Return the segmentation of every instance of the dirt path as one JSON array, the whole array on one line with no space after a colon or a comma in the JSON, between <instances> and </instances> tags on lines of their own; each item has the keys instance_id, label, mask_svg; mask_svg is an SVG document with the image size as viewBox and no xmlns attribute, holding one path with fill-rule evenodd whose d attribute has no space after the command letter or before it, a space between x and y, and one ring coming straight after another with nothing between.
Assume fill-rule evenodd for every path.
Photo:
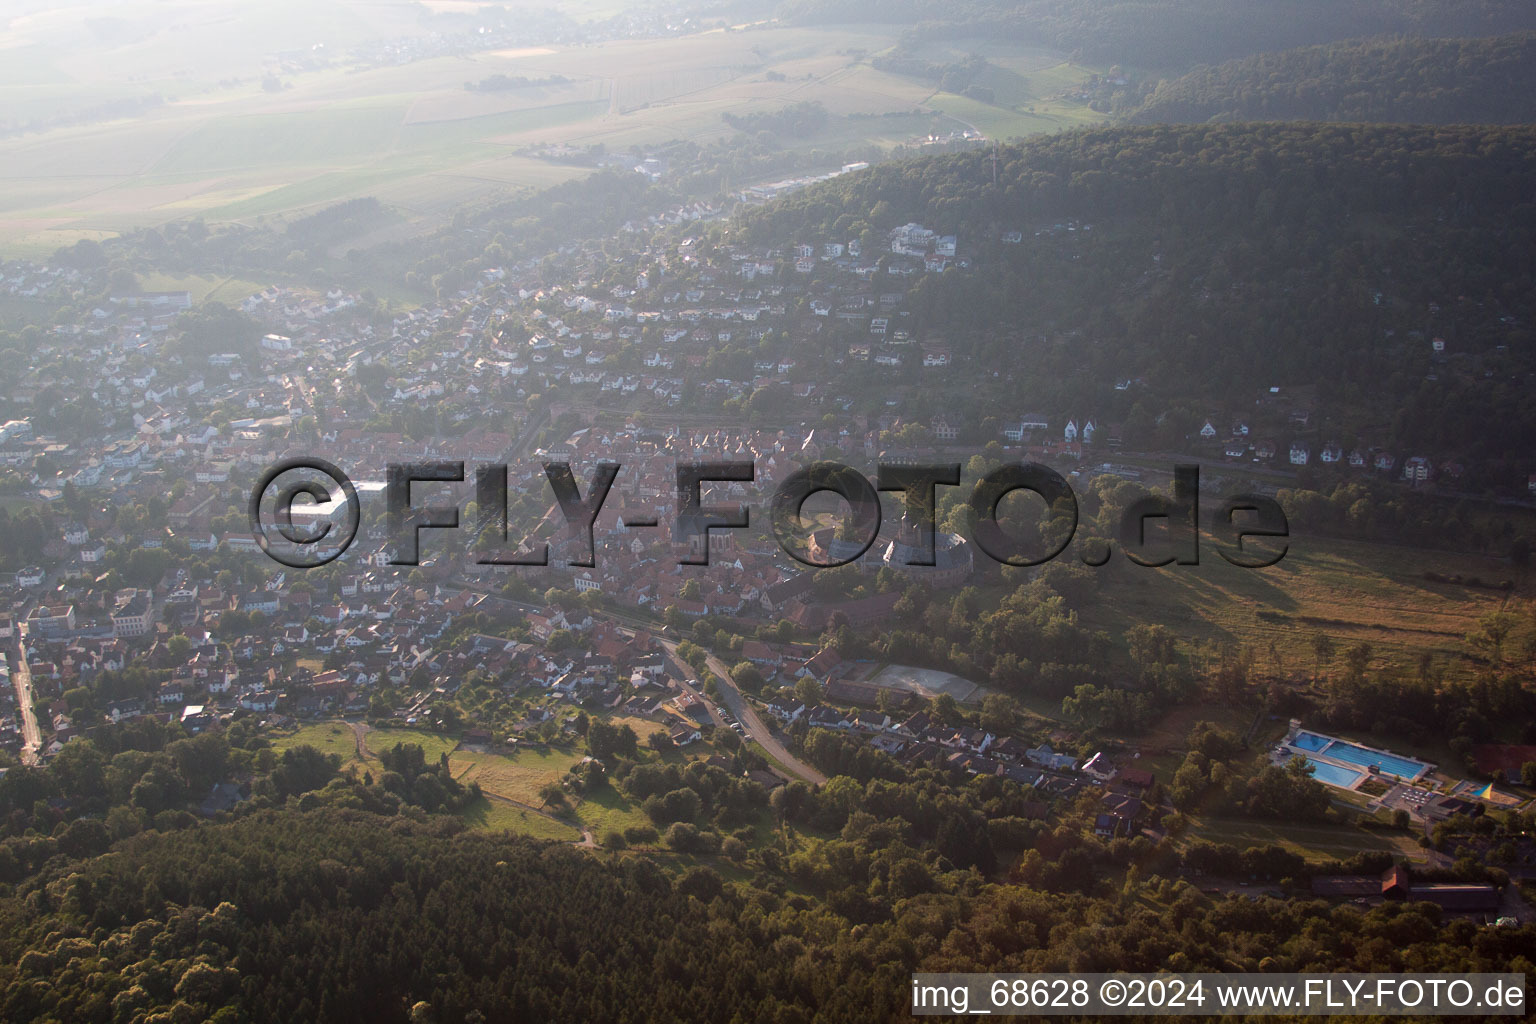
<instances>
[{"instance_id":1,"label":"dirt path","mask_svg":"<svg viewBox=\"0 0 1536 1024\"><path fill-rule=\"evenodd\" d=\"M488 800L506 804L527 812L533 813L566 826L575 828L581 833L581 839L573 842L576 847L587 849L597 849L598 845L592 832L585 825L565 819L536 806L482 790L482 795ZM360 720L354 721L349 720L345 723L350 728L354 736L356 754L361 761L371 755L367 745L366 736L372 729L366 722Z\"/></svg>"},{"instance_id":2,"label":"dirt path","mask_svg":"<svg viewBox=\"0 0 1536 1024\"><path fill-rule=\"evenodd\" d=\"M566 826L575 828L582 834L580 841L573 841L572 845L586 849L598 849L593 832L584 825L576 823L529 804L482 790L482 794L486 799L505 804L533 813Z\"/></svg>"},{"instance_id":3,"label":"dirt path","mask_svg":"<svg viewBox=\"0 0 1536 1024\"><path fill-rule=\"evenodd\" d=\"M354 735L356 755L359 760L365 760L369 755L366 743L366 734L372 729L365 721L346 721Z\"/></svg>"}]
</instances>

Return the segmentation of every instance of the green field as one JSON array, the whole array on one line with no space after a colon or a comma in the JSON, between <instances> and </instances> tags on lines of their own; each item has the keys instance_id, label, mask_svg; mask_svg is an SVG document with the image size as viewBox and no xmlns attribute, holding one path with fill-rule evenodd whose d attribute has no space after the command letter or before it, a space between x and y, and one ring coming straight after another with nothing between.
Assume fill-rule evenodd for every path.
<instances>
[{"instance_id":1,"label":"green field","mask_svg":"<svg viewBox=\"0 0 1536 1024\"><path fill-rule=\"evenodd\" d=\"M339 719L304 724L292 732L273 735L273 748L279 751L306 744L328 753L340 755L344 764L358 759L355 736L350 726ZM411 728L375 728L365 732L366 761L376 761L380 753L392 748L396 743L421 745L427 764L435 764L442 754L451 752L458 744L457 737Z\"/></svg>"},{"instance_id":2,"label":"green field","mask_svg":"<svg viewBox=\"0 0 1536 1024\"><path fill-rule=\"evenodd\" d=\"M465 809L460 816L473 828L488 831L504 831L538 838L574 842L581 838L579 831L575 828L540 814L487 798L483 798Z\"/></svg>"},{"instance_id":3,"label":"green field","mask_svg":"<svg viewBox=\"0 0 1536 1024\"><path fill-rule=\"evenodd\" d=\"M604 834L612 830L622 831L627 827L653 824L640 809L638 804L627 799L610 786L604 786L582 797L576 809L577 818L589 829L600 843Z\"/></svg>"},{"instance_id":4,"label":"green field","mask_svg":"<svg viewBox=\"0 0 1536 1024\"><path fill-rule=\"evenodd\" d=\"M551 782L559 782L584 756L576 750L526 748L510 754L455 751L450 757L450 766L455 778L462 783L476 782L489 795L537 808L544 806L539 790ZM604 832L651 823L637 805L606 784L579 798L572 798L576 819L600 838ZM615 718L615 724L629 724L642 739L661 728L658 724L635 718ZM503 815L518 809L505 804L498 806L493 802L490 813ZM529 819L538 817L530 812Z\"/></svg>"},{"instance_id":5,"label":"green field","mask_svg":"<svg viewBox=\"0 0 1536 1024\"><path fill-rule=\"evenodd\" d=\"M344 723L337 721L328 721L305 725L287 735L274 736L272 740L273 748L279 752L302 745L309 745L327 754L337 754L344 764L357 760L356 743L352 730Z\"/></svg>"},{"instance_id":6,"label":"green field","mask_svg":"<svg viewBox=\"0 0 1536 1024\"><path fill-rule=\"evenodd\" d=\"M498 754L457 751L450 756L450 767L456 779L463 783L477 782L485 792L534 807L542 806L539 789L551 781L559 781L581 758L581 754L555 749L541 751L524 749L511 756Z\"/></svg>"},{"instance_id":7,"label":"green field","mask_svg":"<svg viewBox=\"0 0 1536 1024\"><path fill-rule=\"evenodd\" d=\"M1214 818L1204 819L1196 817L1191 822L1187 838L1230 844L1240 849L1256 846L1277 845L1312 861L1348 858L1360 852L1388 851L1405 858L1422 859L1423 853L1413 835L1391 830L1368 830L1352 824L1326 825L1269 822L1249 819Z\"/></svg>"},{"instance_id":8,"label":"green field","mask_svg":"<svg viewBox=\"0 0 1536 1024\"><path fill-rule=\"evenodd\" d=\"M967 125L1001 138L1102 120L1086 108L1051 98L1088 72L1044 51L959 40L949 50L982 49L993 63L984 76L997 104L934 91L932 83L875 70L869 61L894 47L897 32L890 26L778 27L430 58L395 66L288 71L276 91L261 88L266 54L292 49L296 41L350 43L419 31L410 12L354 0L267 4L268 16L213 17L194 0L174 0L159 7L131 0L94 45L58 46L82 11L69 4L13 21L0 32L0 102L11 117L56 117L128 97L159 96L161 103L122 115L0 137L0 255L44 255L79 240L198 215L214 223L291 216L351 197L375 195L413 231L440 225L453 207L505 192L544 188L589 171L529 156L530 148L557 143L623 148L686 139L706 143L734 134L720 115L775 111L795 102L822 102L832 115L824 133L786 143L801 148L888 147ZM485 93L463 86L495 74L566 78L561 84ZM607 0L565 0L575 17L601 17ZM454 11L472 11L470 0L440 0Z\"/></svg>"},{"instance_id":9,"label":"green field","mask_svg":"<svg viewBox=\"0 0 1536 1024\"><path fill-rule=\"evenodd\" d=\"M366 748L371 757L376 758L380 752L390 749L396 744L416 744L422 747L426 763L430 765L436 763L441 755L453 751L458 744L458 737L411 728L382 728L369 731L365 736Z\"/></svg>"},{"instance_id":10,"label":"green field","mask_svg":"<svg viewBox=\"0 0 1536 1024\"><path fill-rule=\"evenodd\" d=\"M641 744L644 744L648 737L654 733L666 731L666 726L660 723L632 716L614 716L609 721L616 726L627 725L635 732Z\"/></svg>"},{"instance_id":11,"label":"green field","mask_svg":"<svg viewBox=\"0 0 1536 1024\"><path fill-rule=\"evenodd\" d=\"M461 783L478 782L487 796L461 812L461 817L474 828L492 831L507 831L543 838L574 842L582 838L577 828L505 801L540 806L539 788L562 777L581 755L558 751L524 751L513 757L455 750L457 739L416 729L373 729L366 733L368 761L377 764L378 754L398 743L416 743L422 745L427 763L432 765L444 753L450 753L450 770ZM344 768L365 763L357 758L354 734L347 724L338 720L307 724L287 734L273 736L273 748L280 752L303 744L340 757ZM612 822L621 828L636 821L626 820L626 808L598 803L581 820L595 829L597 821ZM603 792L623 803L610 789Z\"/></svg>"},{"instance_id":12,"label":"green field","mask_svg":"<svg viewBox=\"0 0 1536 1024\"><path fill-rule=\"evenodd\" d=\"M1224 642L1248 645L1257 655L1261 671L1272 672L1271 643L1280 657L1280 675L1310 674L1314 667L1313 637L1320 633L1332 638L1339 653L1356 642L1369 642L1378 660L1413 668L1425 654L1450 672L1465 670L1471 649L1465 640L1481 616L1513 602L1517 612L1525 594L1426 581L1425 571L1497 580L1511 577L1513 570L1498 559L1293 534L1288 553L1278 565L1260 570L1232 566L1203 544L1200 565L1145 568L1123 564L1109 570L1097 600L1085 604L1079 616L1085 624L1119 638L1136 623L1161 624L1173 630L1185 644ZM1510 652L1518 649L1524 632L1505 645Z\"/></svg>"},{"instance_id":13,"label":"green field","mask_svg":"<svg viewBox=\"0 0 1536 1024\"><path fill-rule=\"evenodd\" d=\"M981 132L990 138L1013 139L1043 132L1052 132L1099 122L1105 119L1083 105L1060 103L1043 104L1031 112L981 102L969 97L939 92L928 101L931 107Z\"/></svg>"},{"instance_id":14,"label":"green field","mask_svg":"<svg viewBox=\"0 0 1536 1024\"><path fill-rule=\"evenodd\" d=\"M264 289L266 285L227 276L205 275L186 275L182 276L156 273L137 275L139 286L143 291L187 291L194 303L216 301L233 306L251 295ZM318 659L300 659L312 663L310 667L321 664Z\"/></svg>"}]
</instances>

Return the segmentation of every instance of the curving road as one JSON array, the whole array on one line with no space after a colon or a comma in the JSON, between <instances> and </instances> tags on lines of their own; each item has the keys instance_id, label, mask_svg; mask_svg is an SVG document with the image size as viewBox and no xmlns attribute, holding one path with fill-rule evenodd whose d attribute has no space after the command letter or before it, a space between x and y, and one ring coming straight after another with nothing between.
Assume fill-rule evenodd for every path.
<instances>
[{"instance_id":1,"label":"curving road","mask_svg":"<svg viewBox=\"0 0 1536 1024\"><path fill-rule=\"evenodd\" d=\"M795 757L778 739L736 687L727 667L718 657L711 653L707 656L706 666L720 681L721 704L748 729L750 739L760 745L771 760L777 762L784 773L816 785L825 784L827 776ZM678 642L655 635L658 623L612 609L592 613L595 619L606 619L631 634L638 628L649 631L666 652L682 679L688 678L693 670L677 655ZM684 686L702 700L716 723L724 728L716 703L703 692ZM537 607L519 602L508 602L526 613L538 611ZM466 589L491 594L496 591L484 586L467 585Z\"/></svg>"},{"instance_id":2,"label":"curving road","mask_svg":"<svg viewBox=\"0 0 1536 1024\"><path fill-rule=\"evenodd\" d=\"M719 680L720 701L749 732L751 740L759 744L769 756L788 772L809 783L820 785L827 781L827 777L813 767L797 759L774 735L736 687L725 664L713 654L707 654L706 666ZM680 665L687 665L677 656L677 642L657 638L670 657ZM713 714L715 710L708 698L701 696Z\"/></svg>"}]
</instances>

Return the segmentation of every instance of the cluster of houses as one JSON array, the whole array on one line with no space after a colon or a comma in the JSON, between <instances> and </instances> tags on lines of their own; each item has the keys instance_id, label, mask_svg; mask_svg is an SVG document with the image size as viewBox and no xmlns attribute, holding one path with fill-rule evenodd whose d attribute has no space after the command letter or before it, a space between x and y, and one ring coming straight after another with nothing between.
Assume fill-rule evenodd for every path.
<instances>
[{"instance_id":1,"label":"cluster of houses","mask_svg":"<svg viewBox=\"0 0 1536 1024\"><path fill-rule=\"evenodd\" d=\"M1257 437L1248 420L1239 419L1223 430L1215 417L1204 419L1190 441L1228 461L1278 463L1301 468L1312 464L1380 473L1416 486L1436 480L1458 481L1466 472L1465 464L1454 458L1436 461L1427 456L1414 454L1402 457L1380 447L1346 447L1333 441L1317 442L1299 438L1284 446L1270 439ZM998 431L1002 441L1027 445L1032 453L1083 457L1088 445L1121 449L1123 427L1118 423L1099 424L1094 417L1066 417L1065 421L1040 413L1030 413L1003 422ZM1290 412L1289 424L1306 426L1312 415L1305 407ZM1536 474L1529 476L1528 487L1536 494ZM1125 389L1135 385L1130 380L1116 386ZM1276 417L1274 425L1280 427L1286 420ZM947 432L955 430L946 423Z\"/></svg>"},{"instance_id":2,"label":"cluster of houses","mask_svg":"<svg viewBox=\"0 0 1536 1024\"><path fill-rule=\"evenodd\" d=\"M1030 815L1046 818L1051 801L1074 798L1089 788L1099 793L1100 809L1095 816L1094 833L1105 838L1136 835L1158 815L1145 799L1155 780L1151 772L1133 765L1122 766L1101 751L1085 759L1054 750L1047 742L1034 747L1014 736L998 736L974 726L949 726L925 710L898 717L881 710L867 709L879 700L877 687L833 677L828 679L824 695L827 703L808 703L796 696L776 696L765 708L787 728L797 723L847 734L907 765L934 765L976 776L998 776L1032 788L1040 799L1031 802ZM795 673L814 677L836 667L809 662Z\"/></svg>"},{"instance_id":3,"label":"cluster of houses","mask_svg":"<svg viewBox=\"0 0 1536 1024\"><path fill-rule=\"evenodd\" d=\"M727 246L709 250L694 238L669 248L642 245L609 267L600 251L572 244L559 254L570 265L572 284L545 288L530 282L543 273L537 262L488 269L475 283L436 304L396 314L384 327L372 304L339 288L307 292L273 286L244 299L240 309L267 329L253 351L185 352L174 347L178 316L191 305L189 293L118 293L78 321L56 323L6 397L18 413L0 428L0 464L33 470L44 456L50 471L32 479L40 497L57 498L63 483L150 493L157 484L191 475L200 483L227 483L232 472L265 463L301 423L345 461L387 451L406 458L413 444L354 417L380 404L431 404L438 437L461 437L492 403L508 411L486 435L487 457L504 452L527 416L526 399L558 387L572 394L619 394L664 408L680 406L690 393L742 398L766 388L852 403L853 395L817 395L825 376L795 355L797 334L817 335L828 323L842 323L868 339L845 346L855 359L943 370L953 361L946 342L913 337L902 286L875 287L877 264L886 278L967 263L955 239L911 223L893 231L878 253L858 241L782 249ZM85 394L103 423L91 436L40 436L30 412L57 392ZM77 295L88 282L77 270L12 263L0 268L0 291L60 298ZM757 348L772 330L784 338L780 350L724 374L706 372L707 354L723 344ZM426 357L402 363L400 355L424 347ZM841 429L855 431L857 417L848 417ZM48 358L67 353L84 361Z\"/></svg>"},{"instance_id":4,"label":"cluster of houses","mask_svg":"<svg viewBox=\"0 0 1536 1024\"><path fill-rule=\"evenodd\" d=\"M709 710L688 686L668 676L666 659L650 636L597 619L584 610L522 605L468 586L409 585L395 571L365 566L333 577L331 588L289 587L280 575L258 590L239 590L175 569L156 586L106 594L83 582L59 584L56 603L37 602L28 613L27 660L35 696L46 706L44 759L101 722L178 721L194 733L249 713L270 724L332 714L388 713L408 724L435 722L437 702L453 695L472 673L502 686L539 689L554 700L658 720L680 747L698 741ZM777 700L767 708L787 725L798 721L857 735L902 761L944 764L973 774L997 774L1035 787L1043 798L1072 795L1086 785L1106 785L1100 831L1109 836L1135 831L1145 816L1136 793L1151 783L1150 775L1037 747L969 728L946 728L923 713L896 721L882 712ZM771 676L825 680L828 701L869 706L879 702L874 688L846 679L847 669L830 649L809 654L794 645L749 640L739 654ZM90 689L99 674L131 666L148 668L156 680L149 691L71 706L67 694ZM481 612L496 621L526 622L527 642L454 628L454 624ZM534 708L499 741L514 745L547 722L548 708ZM224 620L234 612L263 614L265 628L231 637ZM0 739L21 745L14 714L6 716ZM807 596L802 590L779 587L775 597L786 606ZM385 709L374 698L386 687L399 697Z\"/></svg>"},{"instance_id":5,"label":"cluster of houses","mask_svg":"<svg viewBox=\"0 0 1536 1024\"><path fill-rule=\"evenodd\" d=\"M189 293L118 293L76 321L55 323L6 394L12 414L0 427L0 464L18 471L39 498L57 500L66 481L129 496L165 495L177 479L196 482L172 509L171 528L229 512L209 497L299 446L321 447L356 477L405 458L441 456L492 460L511 452L533 417L528 400L557 391L562 397L551 411L594 409L673 410L680 428L697 402L756 401L765 393L823 412L822 442L848 452L879 453L881 433L903 424L901 391L887 396L888 415L851 412L870 391L963 368L964 360L946 338L914 324L906 291L911 276L971 266L960 238L911 222L878 236L773 247L689 237L665 244L638 227L628 251L610 256L594 244L571 242L554 254L556 285L544 260L487 268L476 279L434 303L384 317L372 301L342 289L265 288L239 305L266 333L251 351L193 351L173 345ZM1460 463L1307 439L1284 445L1260 438L1245 420L1220 430L1214 417L1200 425L1198 439L1227 458L1375 469L1417 484L1462 473ZM1003 441L1043 444L1064 457L1120 441L1121 427L1078 412L1067 415L1027 414L999 425ZM54 300L82 296L96 280L78 270L13 261L0 266L0 291ZM1258 397L1264 432L1311 429L1313 399L1274 387ZM38 431L36 411L52 412L60 394L83 394L98 413L102 426L79 436ZM938 444L978 439L979 409L931 413L921 425ZM887 371L882 377L846 372L863 361ZM402 423L404 410L425 410L425 422ZM1043 232L1087 232L1090 225L1065 224ZM1021 241L1025 232L998 228L1002 241ZM402 413L381 428L376 410ZM97 545L78 554L86 565Z\"/></svg>"},{"instance_id":6,"label":"cluster of houses","mask_svg":"<svg viewBox=\"0 0 1536 1024\"><path fill-rule=\"evenodd\" d=\"M666 704L681 687L666 677L664 655L648 634L597 621L585 611L523 605L465 587L408 586L396 572L366 568L335 580L334 590L286 589L280 576L258 591L235 591L177 569L156 586L111 596L84 586L61 584L65 604L36 604L29 613L25 654L34 695L47 703L45 759L74 737L102 722L181 721L192 733L249 712L271 722L344 713L389 713L409 724L435 721L435 704L456 692L471 672L508 689L536 688L555 700L661 716L682 746L697 739L697 722L683 730L693 712ZM130 667L148 668L155 683L141 695L93 696L86 706L71 706L65 695L82 687L90 693L100 674ZM453 627L471 615L527 624L529 643ZM14 750L22 744L12 689L0 693L0 742ZM261 613L264 629L232 636L226 618L234 613ZM400 695L387 709L373 699L385 687ZM148 620L114 632L129 612ZM537 717L513 729L508 743L541 721ZM12 638L14 618L5 614L0 639Z\"/></svg>"}]
</instances>

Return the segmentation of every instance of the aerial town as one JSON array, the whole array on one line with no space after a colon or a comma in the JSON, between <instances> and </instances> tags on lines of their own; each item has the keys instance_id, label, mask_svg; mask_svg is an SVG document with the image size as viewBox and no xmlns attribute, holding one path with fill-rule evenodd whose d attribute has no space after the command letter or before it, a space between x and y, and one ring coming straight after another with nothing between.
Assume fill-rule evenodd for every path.
<instances>
[{"instance_id":1,"label":"aerial town","mask_svg":"<svg viewBox=\"0 0 1536 1024\"><path fill-rule=\"evenodd\" d=\"M546 263L494 268L437 304L392 314L372 295L270 286L237 304L263 333L248 347L189 346L187 293L116 292L82 322L58 323L39 341L34 366L6 381L11 419L0 426L5 493L39 498L60 511L61 530L31 539L1 634L10 656L2 742L22 759L44 763L99 723L176 722L190 735L245 718L280 736L305 722L338 719L461 731L465 742L509 750L571 732L579 713L651 722L681 748L726 728L764 751L747 771L766 788L825 776L791 752L808 729L832 730L903 762L1009 779L1038 795L1028 813L1040 818L1093 794L1093 833L1105 837L1166 834L1178 814L1136 749L1114 741L1104 751L1060 725L1019 735L944 722L930 702L980 698L981 688L959 676L840 657L827 631L889 627L906 616L904 579L936 595L975 583L972 547L958 531L940 531L936 566L912 566L897 535L862 552L825 526L806 537L809 551L834 565L856 557L855 573L826 577L786 556L764 528L670 536L678 461L739 460L755 465L753 484L713 485L712 501L741 502L821 459L970 462L981 454L1042 460L1077 478L1151 484L1167 476L1123 436L1124 427L1085 408L979 416L996 402L913 413L916 395L977 374L942 336L913 328L905 282L915 273L980 272L963 241L909 222L881 238L767 249L715 241L666 215L634 231L682 230L667 247L642 242L618 259L584 247L561 252L560 285ZM1312 461L1414 487L1454 483L1462 467L1415 453L1316 442L1314 395L1274 387L1193 422L1181 449L1273 495ZM480 564L478 534L461 541L425 534L419 567L394 565L380 502L389 465L435 459L506 464L521 550L550 545L543 567ZM344 467L368 501L363 530L347 557L316 573L265 559L244 515L240 484L279 459L318 454ZM595 526L592 556L556 528L542 465L568 462L582 481L604 460L622 467ZM1423 830L1482 809L1461 777L1434 779L1432 765L1373 794L1382 807L1410 812ZM7 263L0 287L23 297L83 295L93 282L71 267ZM1093 225L1067 222L1030 231L1035 244L1069 247ZM1355 790L1362 774L1311 756L1321 782ZM466 718L461 686L499 687ZM1519 781L1518 753L1488 746L1479 757L1512 762L1506 776ZM238 784L210 792L209 813L240 797ZM1023 245L1023 230L999 230L992 246ZM1146 389L1137 378L1111 381L1116 394ZM113 493L110 507L82 495ZM1013 373L993 375L1006 395Z\"/></svg>"}]
</instances>

